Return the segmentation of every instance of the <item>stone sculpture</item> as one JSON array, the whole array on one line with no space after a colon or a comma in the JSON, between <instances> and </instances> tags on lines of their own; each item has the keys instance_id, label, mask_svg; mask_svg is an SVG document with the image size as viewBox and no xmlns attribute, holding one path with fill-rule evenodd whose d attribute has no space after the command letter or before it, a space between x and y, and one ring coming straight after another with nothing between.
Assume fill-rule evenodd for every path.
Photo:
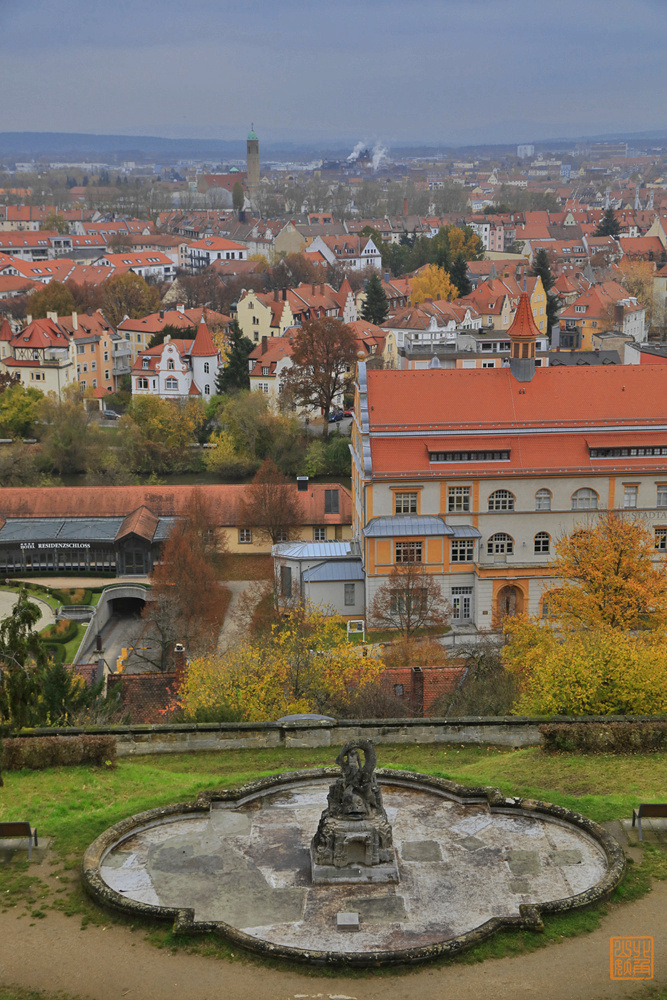
<instances>
[{"instance_id":1,"label":"stone sculpture","mask_svg":"<svg viewBox=\"0 0 667 1000\"><path fill-rule=\"evenodd\" d=\"M311 843L311 865L313 882L380 882L399 881L392 838L392 831L383 806L381 792L374 772L377 758L373 744L367 740L346 743L335 760L341 769L341 775L329 789L326 808L323 812L315 835Z\"/></svg>"}]
</instances>

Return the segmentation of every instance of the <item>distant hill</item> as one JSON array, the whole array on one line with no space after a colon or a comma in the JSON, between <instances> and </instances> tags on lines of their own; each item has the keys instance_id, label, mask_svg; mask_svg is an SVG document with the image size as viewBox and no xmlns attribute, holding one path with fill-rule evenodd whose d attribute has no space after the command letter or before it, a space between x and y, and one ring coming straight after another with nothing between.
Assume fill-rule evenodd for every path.
<instances>
[{"instance_id":1,"label":"distant hill","mask_svg":"<svg viewBox=\"0 0 667 1000\"><path fill-rule=\"evenodd\" d=\"M246 150L245 140L196 139L77 133L21 132L0 132L0 160L28 161L42 159L68 161L88 160L115 163L125 161L169 163L182 159L209 160L219 162L244 159ZM433 156L451 154L501 155L514 151L515 143L479 143L462 145L403 142L392 145L391 154L394 159L404 156ZM277 159L307 159L315 157L332 158L348 155L349 145L333 139L328 143L260 141L262 160ZM581 142L600 141L624 141L632 145L667 144L667 130L594 135L535 141L538 149L562 149Z\"/></svg>"},{"instance_id":2,"label":"distant hill","mask_svg":"<svg viewBox=\"0 0 667 1000\"><path fill-rule=\"evenodd\" d=\"M124 160L170 162L180 159L207 159L211 160L242 159L246 153L245 140L189 139L173 139L153 136L97 135L81 133L14 132L0 132L0 158L22 161L44 158L56 160L73 160L90 159L107 162L119 162ZM276 153L289 156L304 152L303 146L293 143L267 143L263 142L261 146L263 158Z\"/></svg>"}]
</instances>

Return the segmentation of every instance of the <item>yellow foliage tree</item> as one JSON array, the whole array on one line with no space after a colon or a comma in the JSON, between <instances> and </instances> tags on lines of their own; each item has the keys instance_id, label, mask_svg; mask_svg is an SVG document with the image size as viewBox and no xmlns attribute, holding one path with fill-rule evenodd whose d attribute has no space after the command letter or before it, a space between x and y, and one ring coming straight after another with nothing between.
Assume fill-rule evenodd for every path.
<instances>
[{"instance_id":1,"label":"yellow foliage tree","mask_svg":"<svg viewBox=\"0 0 667 1000\"><path fill-rule=\"evenodd\" d=\"M435 301L444 300L451 301L458 297L458 289L451 281L448 273L444 269L431 264L426 266L412 279L411 284L410 303L418 304L428 299Z\"/></svg>"},{"instance_id":2,"label":"yellow foliage tree","mask_svg":"<svg viewBox=\"0 0 667 1000\"><path fill-rule=\"evenodd\" d=\"M509 620L506 630L512 642L503 651L504 664L522 680L522 690L514 709L520 714L537 715L638 714L661 714L667 711L667 639L663 633L647 632L637 634L600 627L568 633L565 637L545 623L523 617Z\"/></svg>"},{"instance_id":3,"label":"yellow foliage tree","mask_svg":"<svg viewBox=\"0 0 667 1000\"><path fill-rule=\"evenodd\" d=\"M646 310L646 322L648 326L652 326L654 321L654 307L653 284L656 267L655 263L651 261L623 258L618 265L620 272L619 282Z\"/></svg>"},{"instance_id":4,"label":"yellow foliage tree","mask_svg":"<svg viewBox=\"0 0 667 1000\"><path fill-rule=\"evenodd\" d=\"M223 654L199 658L190 663L187 674L178 694L178 703L185 717L192 719L226 718L247 721L263 721L275 719L285 714L340 711L354 694L377 680L383 664L378 659L361 657L359 648L346 643L342 633L343 619L325 614L323 608L307 605L294 608L279 626L274 626L267 641L260 643L243 640L232 646Z\"/></svg>"},{"instance_id":5,"label":"yellow foliage tree","mask_svg":"<svg viewBox=\"0 0 667 1000\"><path fill-rule=\"evenodd\" d=\"M504 630L509 641L503 651L504 665L521 679L521 693L515 709L528 714L649 714L667 711L667 582L664 559L657 560L651 533L636 519L611 511L600 517L596 524L579 527L557 545L552 571L561 581L545 593L544 600L548 618L532 619L526 616L505 619Z\"/></svg>"},{"instance_id":6,"label":"yellow foliage tree","mask_svg":"<svg viewBox=\"0 0 667 1000\"><path fill-rule=\"evenodd\" d=\"M578 527L557 543L554 560L550 568L560 582L544 594L550 616L558 621L562 628L586 628L605 627L627 631L667 628L667 573L664 558L656 552L653 536L638 519L611 510L598 518L595 523Z\"/></svg>"}]
</instances>

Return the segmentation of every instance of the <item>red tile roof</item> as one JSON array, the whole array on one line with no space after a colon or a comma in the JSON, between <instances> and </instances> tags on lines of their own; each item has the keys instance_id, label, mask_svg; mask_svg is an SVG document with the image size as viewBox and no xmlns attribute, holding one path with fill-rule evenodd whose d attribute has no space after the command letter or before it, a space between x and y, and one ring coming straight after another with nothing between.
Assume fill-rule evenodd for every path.
<instances>
[{"instance_id":1,"label":"red tile roof","mask_svg":"<svg viewBox=\"0 0 667 1000\"><path fill-rule=\"evenodd\" d=\"M144 506L153 516L186 516L197 495L206 508L210 522L217 526L234 526L237 522L237 503L246 494L247 486L237 485L90 487L66 487L0 488L0 517L126 517ZM302 511L302 524L351 524L352 500L349 490L339 484L318 484L312 483L306 492L296 492ZM324 489L338 489L340 514L324 514Z\"/></svg>"}]
</instances>

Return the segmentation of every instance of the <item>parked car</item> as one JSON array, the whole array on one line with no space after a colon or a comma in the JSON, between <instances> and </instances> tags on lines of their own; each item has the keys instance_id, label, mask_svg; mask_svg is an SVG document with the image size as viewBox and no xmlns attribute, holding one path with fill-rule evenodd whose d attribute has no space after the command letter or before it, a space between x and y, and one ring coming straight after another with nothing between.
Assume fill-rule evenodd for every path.
<instances>
[{"instance_id":1,"label":"parked car","mask_svg":"<svg viewBox=\"0 0 667 1000\"><path fill-rule=\"evenodd\" d=\"M354 409L352 408L348 408L343 411L343 416L347 418L350 417L350 418L354 416Z\"/></svg>"},{"instance_id":2,"label":"parked car","mask_svg":"<svg viewBox=\"0 0 667 1000\"><path fill-rule=\"evenodd\" d=\"M343 412L340 410L329 411L328 418L328 422L338 422L342 420L343 416Z\"/></svg>"},{"instance_id":3,"label":"parked car","mask_svg":"<svg viewBox=\"0 0 667 1000\"><path fill-rule=\"evenodd\" d=\"M117 412L110 409L102 409L102 418L109 420L117 420L121 416Z\"/></svg>"}]
</instances>

